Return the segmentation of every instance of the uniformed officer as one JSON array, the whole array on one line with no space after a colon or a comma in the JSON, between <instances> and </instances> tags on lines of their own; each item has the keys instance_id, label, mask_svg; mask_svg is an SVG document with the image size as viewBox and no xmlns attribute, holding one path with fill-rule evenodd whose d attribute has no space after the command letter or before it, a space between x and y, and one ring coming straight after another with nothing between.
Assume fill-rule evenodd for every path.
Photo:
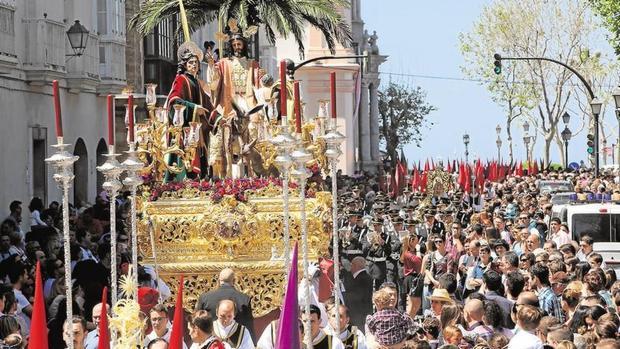
<instances>
[{"instance_id":1,"label":"uniformed officer","mask_svg":"<svg viewBox=\"0 0 620 349\"><path fill-rule=\"evenodd\" d=\"M341 241L343 254L349 261L358 256L363 256L363 242L368 232L368 228L362 219L362 211L354 211L349 214L355 224L346 231L344 233L345 235Z\"/></svg>"},{"instance_id":2,"label":"uniformed officer","mask_svg":"<svg viewBox=\"0 0 620 349\"><path fill-rule=\"evenodd\" d=\"M386 244L385 239L386 236L382 229L383 221L381 218L375 218L372 223L374 228L368 232L367 238L363 243L363 252L367 261L367 269L369 274L373 280L375 291L386 280L387 268L387 259L390 253L389 244Z\"/></svg>"}]
</instances>

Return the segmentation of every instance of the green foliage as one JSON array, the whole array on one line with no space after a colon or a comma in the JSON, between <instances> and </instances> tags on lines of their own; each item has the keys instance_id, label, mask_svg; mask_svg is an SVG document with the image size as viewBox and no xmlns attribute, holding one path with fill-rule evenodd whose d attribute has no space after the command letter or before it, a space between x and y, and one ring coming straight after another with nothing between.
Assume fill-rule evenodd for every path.
<instances>
[{"instance_id":1,"label":"green foliage","mask_svg":"<svg viewBox=\"0 0 620 349\"><path fill-rule=\"evenodd\" d=\"M393 162L397 157L397 150L402 150L403 145L413 143L419 147L422 139L422 131L424 127L429 127L434 124L427 120L428 115L438 109L426 102L426 93L419 86L413 89L401 84L390 82L389 85L378 93L378 101L379 113L381 118L380 133L380 139L386 146L386 150Z\"/></svg>"},{"instance_id":2,"label":"green foliage","mask_svg":"<svg viewBox=\"0 0 620 349\"><path fill-rule=\"evenodd\" d=\"M183 0L187 15L190 31L194 31L208 23L213 21L220 17L225 19L236 18L242 28L255 25L263 26L268 40L274 44L277 35L284 37L293 36L299 48L300 56L303 56L304 46L304 30L307 23L321 31L331 52L335 52L336 42L348 47L351 41L351 30L345 19L337 9L342 8L349 8L349 0ZM129 21L129 28L135 28L144 36L151 32L156 25L166 18L176 17L179 12L178 0L151 0L143 2L140 12Z\"/></svg>"},{"instance_id":3,"label":"green foliage","mask_svg":"<svg viewBox=\"0 0 620 349\"><path fill-rule=\"evenodd\" d=\"M590 0L590 3L595 12L601 17L605 26L609 31L608 39L615 51L616 55L620 56L620 1L616 0Z\"/></svg>"}]
</instances>

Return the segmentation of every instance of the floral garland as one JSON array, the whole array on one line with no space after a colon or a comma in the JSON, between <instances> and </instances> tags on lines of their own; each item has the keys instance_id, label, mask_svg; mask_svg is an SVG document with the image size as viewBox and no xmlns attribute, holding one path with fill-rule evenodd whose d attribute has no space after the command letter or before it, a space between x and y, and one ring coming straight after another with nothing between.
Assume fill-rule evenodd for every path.
<instances>
[{"instance_id":1,"label":"floral garland","mask_svg":"<svg viewBox=\"0 0 620 349\"><path fill-rule=\"evenodd\" d=\"M204 181L188 180L181 182L174 182L162 183L154 182L152 178L144 177L144 185L149 188L149 201L156 201L166 192L174 192L186 189L193 189L202 192L210 193L211 200L218 202L225 196L234 196L237 201L243 202L247 202L247 197L244 193L248 190L258 190L267 187L271 185L281 187L282 183L281 179L272 177L266 178L253 178L227 179L212 181ZM289 187L293 189L297 187L297 183L289 183Z\"/></svg>"}]
</instances>

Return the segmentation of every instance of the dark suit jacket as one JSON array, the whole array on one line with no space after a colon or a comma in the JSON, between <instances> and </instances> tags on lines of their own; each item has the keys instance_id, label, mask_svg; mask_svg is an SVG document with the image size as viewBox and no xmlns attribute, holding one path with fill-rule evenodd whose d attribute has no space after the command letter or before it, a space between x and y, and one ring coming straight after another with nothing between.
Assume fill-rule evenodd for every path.
<instances>
[{"instance_id":1,"label":"dark suit jacket","mask_svg":"<svg viewBox=\"0 0 620 349\"><path fill-rule=\"evenodd\" d=\"M511 318L511 313L514 302L504 297L493 291L487 291L484 295L486 299L494 301L498 304L502 311L502 326L505 328L511 329L515 327L515 325Z\"/></svg>"},{"instance_id":2,"label":"dark suit jacket","mask_svg":"<svg viewBox=\"0 0 620 349\"><path fill-rule=\"evenodd\" d=\"M344 283L345 289L344 298L345 304L348 308L352 326L356 326L363 331L365 327L365 320L367 315L372 314L372 298L373 286L372 279L367 272L364 270L358 274L356 278L349 272L345 274Z\"/></svg>"},{"instance_id":3,"label":"dark suit jacket","mask_svg":"<svg viewBox=\"0 0 620 349\"><path fill-rule=\"evenodd\" d=\"M232 285L223 284L218 288L203 294L199 298L196 304L196 310L207 310L214 320L217 319L216 308L220 301L226 299L232 300L235 304L237 312L235 316L235 321L247 328L254 339L253 318L251 304L251 298L247 295L237 290Z\"/></svg>"}]
</instances>

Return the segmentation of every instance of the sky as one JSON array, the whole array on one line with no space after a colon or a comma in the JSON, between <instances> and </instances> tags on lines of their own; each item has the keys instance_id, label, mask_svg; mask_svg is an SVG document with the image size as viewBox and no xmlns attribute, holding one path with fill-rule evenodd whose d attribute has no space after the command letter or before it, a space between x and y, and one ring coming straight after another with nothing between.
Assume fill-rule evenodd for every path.
<instances>
[{"instance_id":1,"label":"sky","mask_svg":"<svg viewBox=\"0 0 620 349\"><path fill-rule=\"evenodd\" d=\"M377 31L378 38L377 43L381 54L390 56L380 67L382 84L391 81L422 87L427 93L427 101L439 109L429 116L435 124L424 132L421 148L411 145L404 146L406 159L414 161L440 157L444 159L464 158L463 134L468 133L470 137L469 151L471 160L479 157L485 159L497 158L496 128L499 123L502 127L501 137L503 142L501 152L503 158L508 158L506 135L504 128L505 118L502 108L493 102L486 88L475 82L457 80L466 78L460 68L464 61L459 49L458 33L469 31L481 12L484 5L492 3L492 0L445 0L437 1L415 0L364 0L362 4L362 17L369 32ZM585 145L585 134L581 133L569 145L569 162L578 161L586 158ZM515 158L525 158L525 149L522 139L521 121L512 126L514 145L513 150ZM543 148L540 136L533 157L542 158ZM551 162L560 162L559 155L552 145ZM493 61L489 57L489 69L493 69Z\"/></svg>"}]
</instances>

